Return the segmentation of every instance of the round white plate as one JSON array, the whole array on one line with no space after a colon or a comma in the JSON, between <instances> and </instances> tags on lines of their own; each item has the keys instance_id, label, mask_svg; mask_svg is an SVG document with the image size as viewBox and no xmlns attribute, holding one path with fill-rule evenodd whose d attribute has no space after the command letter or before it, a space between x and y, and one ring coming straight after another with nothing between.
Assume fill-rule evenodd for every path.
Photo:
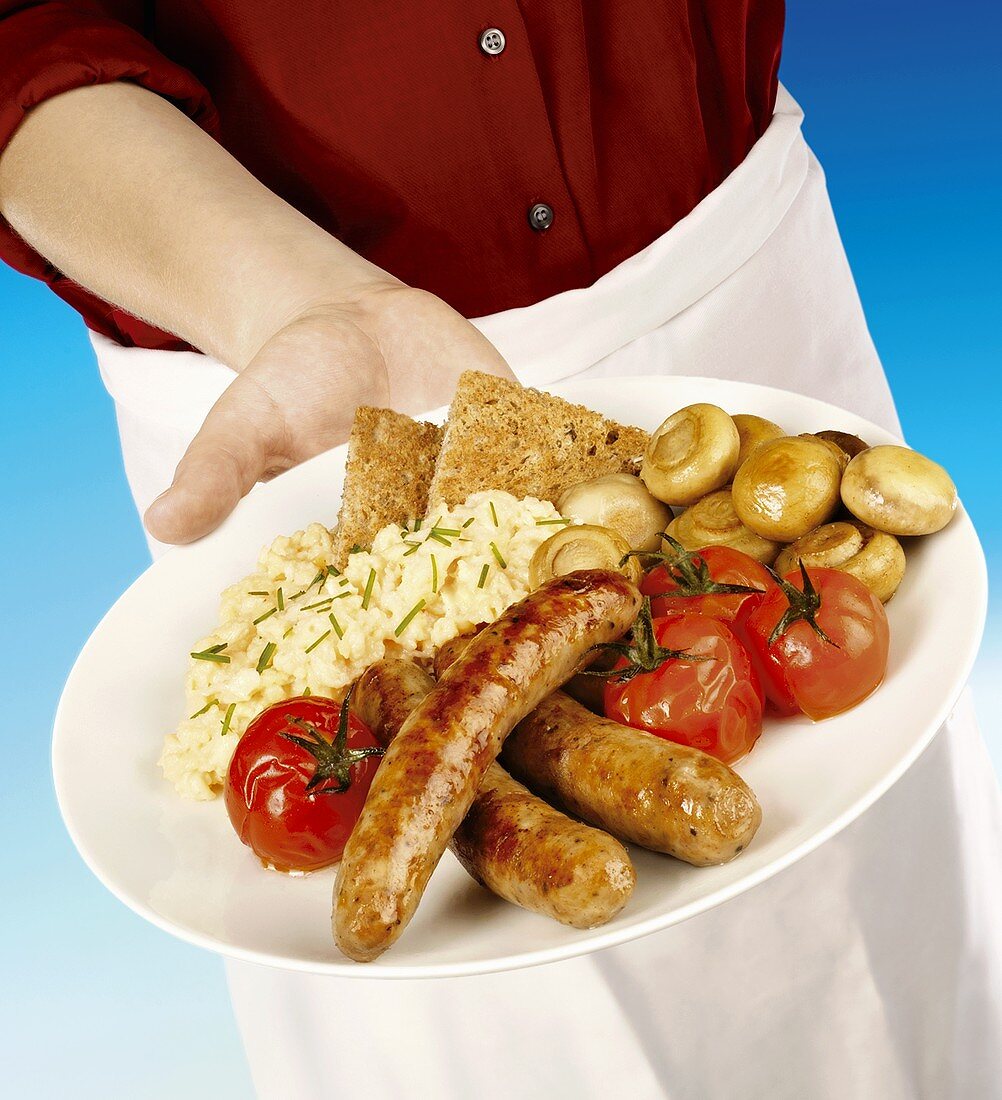
<instances>
[{"instance_id":1,"label":"round white plate","mask_svg":"<svg viewBox=\"0 0 1002 1100\"><path fill-rule=\"evenodd\" d=\"M146 571L116 603L88 640L68 679L56 717L53 748L55 786L64 820L80 854L103 883L132 909L174 935L228 955L292 969L376 978L455 976L504 970L555 961L635 939L685 920L741 893L795 862L850 823L896 781L925 747L954 704L970 672L983 629L987 592L985 563L975 532L963 510L943 532L908 546L908 572L890 608L891 659L884 685L857 709L817 725L803 718L769 722L755 750L737 767L761 799L764 822L749 849L729 865L701 869L634 848L638 884L628 906L613 922L593 931L575 931L502 902L474 884L448 852L434 875L419 911L399 943L377 962L362 967L339 956L328 928L334 870L294 879L265 871L231 831L222 802L182 802L160 776L156 763L164 735L184 712L183 678L190 645L215 625L219 593L251 569L261 546L312 521L335 523L346 455L341 446L256 489L218 531L193 546L174 550ZM762 415L795 432L840 429L874 442L893 442L888 433L843 410L795 394L758 386L702 379L661 378L568 382L552 391L625 422L653 429L671 411L699 400Z\"/></svg>"}]
</instances>

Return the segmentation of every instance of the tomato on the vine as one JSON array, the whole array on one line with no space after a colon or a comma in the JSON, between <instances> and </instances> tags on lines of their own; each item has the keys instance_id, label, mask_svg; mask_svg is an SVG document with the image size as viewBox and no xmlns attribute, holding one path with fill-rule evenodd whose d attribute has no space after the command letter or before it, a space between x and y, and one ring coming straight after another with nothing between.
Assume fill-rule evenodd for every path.
<instances>
[{"instance_id":1,"label":"tomato on the vine","mask_svg":"<svg viewBox=\"0 0 1002 1100\"><path fill-rule=\"evenodd\" d=\"M360 813L383 751L367 726L349 712L348 699L342 704L325 697L305 696L272 705L261 712L248 727L237 746L228 770L224 793L228 815L238 835L264 863L282 871L309 871L338 861Z\"/></svg>"},{"instance_id":2,"label":"tomato on the vine","mask_svg":"<svg viewBox=\"0 0 1002 1100\"><path fill-rule=\"evenodd\" d=\"M889 629L883 605L867 586L849 573L827 568L806 569L802 563L799 571L789 572L771 592L745 604L734 623L752 658L772 707L781 714L804 713L816 720L836 715L858 704L880 685L886 671L889 645Z\"/></svg>"},{"instance_id":3,"label":"tomato on the vine","mask_svg":"<svg viewBox=\"0 0 1002 1100\"><path fill-rule=\"evenodd\" d=\"M697 614L679 614L652 619L647 600L634 627L631 643L615 643L609 648L620 656L610 672L597 673L606 677L604 712L610 719L701 750L730 764L750 750L761 733L764 699L748 654L730 627L720 620Z\"/></svg>"},{"instance_id":4,"label":"tomato on the vine","mask_svg":"<svg viewBox=\"0 0 1002 1100\"><path fill-rule=\"evenodd\" d=\"M651 597L652 614L656 617L682 612L694 612L726 621L733 620L741 607L750 597L762 594L775 587L775 582L766 567L745 553L727 546L712 546L690 553L672 538L663 536L671 550L646 556L658 560L658 564L647 572L641 584L641 592Z\"/></svg>"}]
</instances>

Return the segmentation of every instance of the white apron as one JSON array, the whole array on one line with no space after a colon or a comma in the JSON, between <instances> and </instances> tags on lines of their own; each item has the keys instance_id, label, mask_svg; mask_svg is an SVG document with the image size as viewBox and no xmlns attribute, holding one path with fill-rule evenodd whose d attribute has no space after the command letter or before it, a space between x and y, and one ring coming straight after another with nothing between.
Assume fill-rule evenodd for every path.
<instances>
[{"instance_id":1,"label":"white apron","mask_svg":"<svg viewBox=\"0 0 1002 1100\"><path fill-rule=\"evenodd\" d=\"M230 961L226 972L256 1089L263 1100L318 1098L505 1100L520 1098L670 1100L811 1100L1002 1097L1002 817L992 770L966 698L927 751L899 783L856 823L791 869L700 918L622 947L545 967L485 977L402 982L318 977ZM781 88L773 122L742 164L680 224L590 287L476 321L526 384L544 385L564 378L648 374L706 375L771 384L823 398L897 430L894 406L866 325L829 205L822 171L801 138L801 110ZM94 336L102 375L116 403L127 473L140 511L170 482L174 466L232 373L200 355L125 349Z\"/></svg>"}]
</instances>

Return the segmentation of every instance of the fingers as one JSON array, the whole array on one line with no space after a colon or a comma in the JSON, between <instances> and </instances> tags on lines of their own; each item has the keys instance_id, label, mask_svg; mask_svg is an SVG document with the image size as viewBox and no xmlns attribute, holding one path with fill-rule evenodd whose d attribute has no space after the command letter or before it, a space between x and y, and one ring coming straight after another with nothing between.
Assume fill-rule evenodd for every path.
<instances>
[{"instance_id":1,"label":"fingers","mask_svg":"<svg viewBox=\"0 0 1002 1100\"><path fill-rule=\"evenodd\" d=\"M284 420L281 413L264 393L245 377L238 377L217 401L178 466L171 487L151 504L143 519L151 536L162 542L176 544L194 541L217 527L230 513L239 501L265 473L285 464L280 456L279 437Z\"/></svg>"}]
</instances>

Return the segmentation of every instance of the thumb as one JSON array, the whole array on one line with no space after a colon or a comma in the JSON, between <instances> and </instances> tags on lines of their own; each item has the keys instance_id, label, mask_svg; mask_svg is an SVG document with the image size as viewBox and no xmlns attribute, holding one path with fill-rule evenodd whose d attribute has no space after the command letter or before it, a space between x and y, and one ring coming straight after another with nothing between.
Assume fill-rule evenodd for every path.
<instances>
[{"instance_id":1,"label":"thumb","mask_svg":"<svg viewBox=\"0 0 1002 1100\"><path fill-rule=\"evenodd\" d=\"M144 517L145 526L153 537L162 542L176 544L192 542L216 528L232 511L238 502L266 472L286 463L279 458L277 445L283 434L283 418L280 410L268 394L245 375L239 375L230 385L213 406L175 471L172 485L149 506Z\"/></svg>"}]
</instances>

